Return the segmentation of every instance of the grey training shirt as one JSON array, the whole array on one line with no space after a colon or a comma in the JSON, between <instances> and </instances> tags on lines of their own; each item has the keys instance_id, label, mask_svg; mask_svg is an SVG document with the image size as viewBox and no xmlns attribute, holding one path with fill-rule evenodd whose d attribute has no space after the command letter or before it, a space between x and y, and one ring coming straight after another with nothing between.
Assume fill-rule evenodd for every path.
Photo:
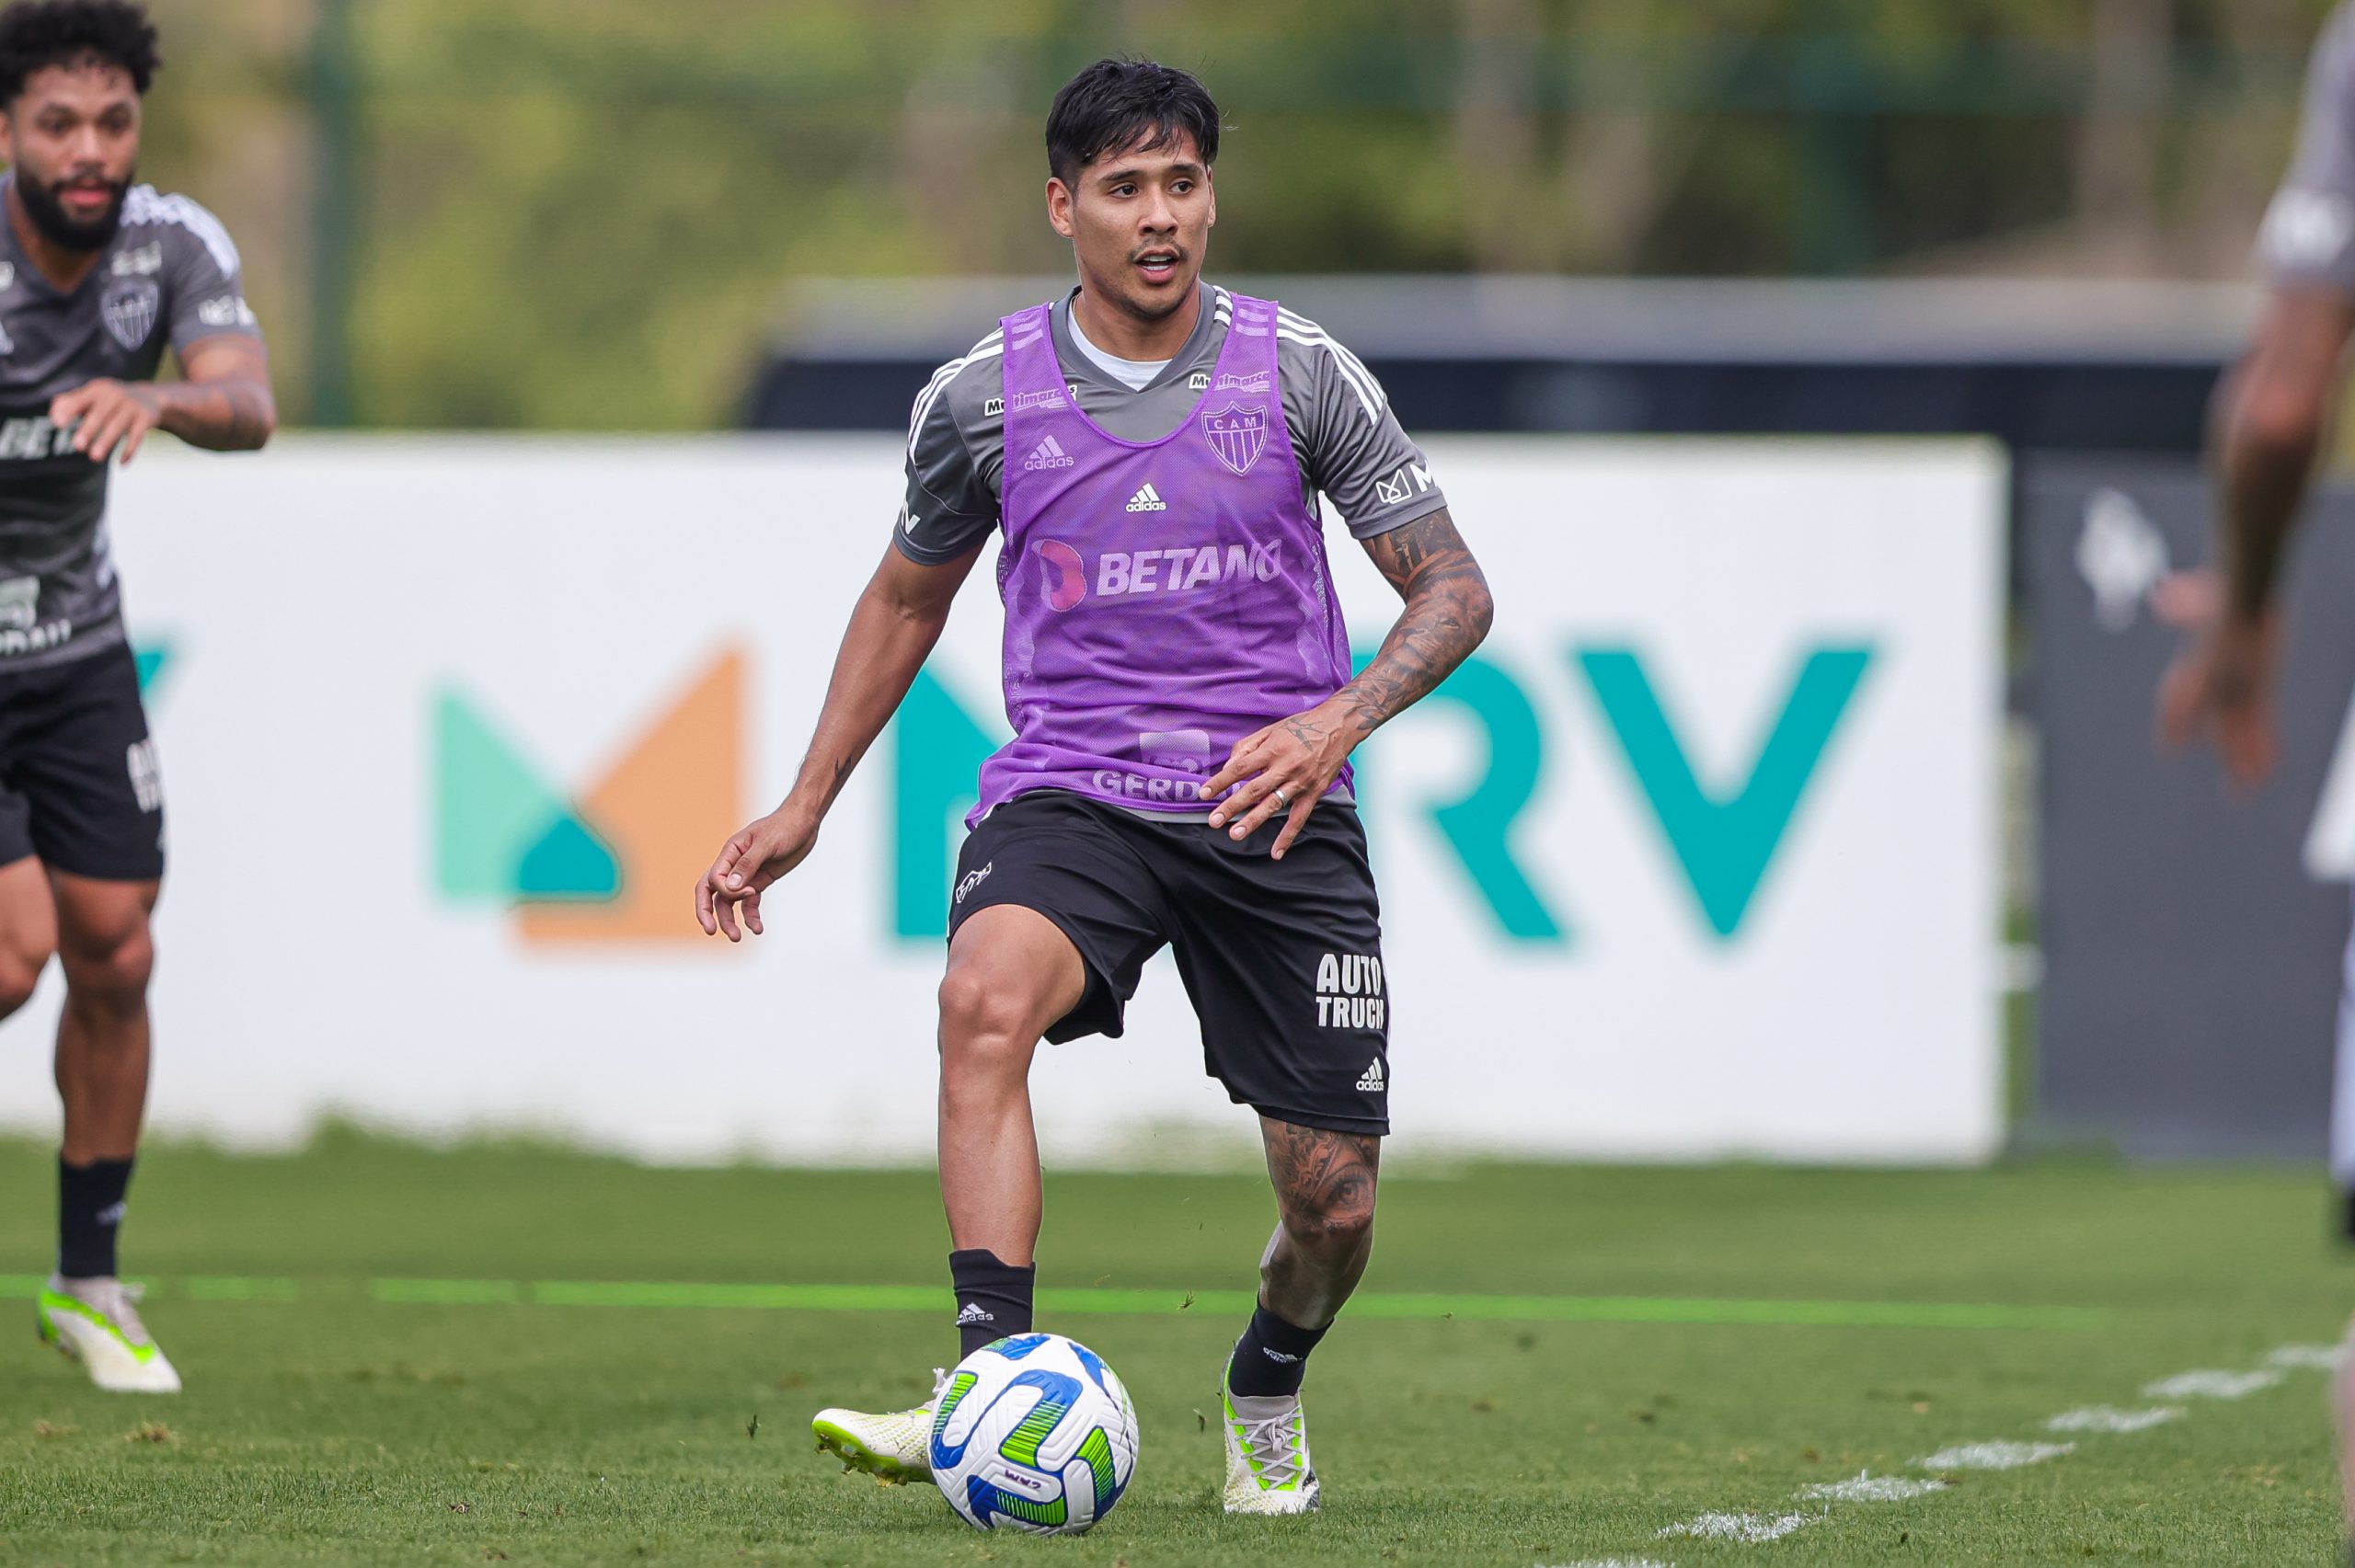
<instances>
[{"instance_id":1,"label":"grey training shirt","mask_svg":"<svg viewBox=\"0 0 2355 1568\"><path fill-rule=\"evenodd\" d=\"M79 287L61 294L25 256L5 214L0 214L0 672L52 665L101 650L121 641L120 592L104 528L109 468L70 449L71 431L54 428L46 417L52 398L98 379L152 380L167 344L178 354L205 337L261 335L241 292L237 250L219 221L191 200L141 185L127 191L120 231Z\"/></svg>"},{"instance_id":2,"label":"grey training shirt","mask_svg":"<svg viewBox=\"0 0 2355 1568\"><path fill-rule=\"evenodd\" d=\"M2259 238L2259 254L2270 280L2278 286L2322 286L2355 296L2355 5L2342 5L2333 13L2316 41L2309 66L2300 141L2292 165L2267 215Z\"/></svg>"},{"instance_id":3,"label":"grey training shirt","mask_svg":"<svg viewBox=\"0 0 2355 1568\"><path fill-rule=\"evenodd\" d=\"M1278 321L1279 373L1284 414L1312 516L1321 490L1360 540L1377 536L1430 514L1446 504L1420 452L1396 422L1380 385L1351 353L1313 323L1286 309ZM946 564L973 549L999 526L1004 431L1000 334L994 330L967 354L940 367L915 401L910 423L906 496L895 538L902 554L924 565ZM1132 391L1074 344L1068 295L1051 313L1056 349L1079 410L1118 439L1143 441L1165 437L1192 413L1206 390L1224 338L1232 306L1227 291L1203 284L1203 306L1193 332L1156 378Z\"/></svg>"}]
</instances>

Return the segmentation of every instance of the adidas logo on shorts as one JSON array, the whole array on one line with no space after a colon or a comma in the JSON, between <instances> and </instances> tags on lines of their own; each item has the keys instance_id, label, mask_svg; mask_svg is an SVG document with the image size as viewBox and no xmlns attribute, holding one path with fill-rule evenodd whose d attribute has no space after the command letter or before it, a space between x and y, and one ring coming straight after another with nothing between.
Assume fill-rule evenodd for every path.
<instances>
[{"instance_id":1,"label":"adidas logo on shorts","mask_svg":"<svg viewBox=\"0 0 2355 1568\"><path fill-rule=\"evenodd\" d=\"M1361 1093L1377 1093L1385 1092L1384 1067L1380 1059L1375 1059L1355 1083L1356 1090Z\"/></svg>"},{"instance_id":2,"label":"adidas logo on shorts","mask_svg":"<svg viewBox=\"0 0 2355 1568\"><path fill-rule=\"evenodd\" d=\"M1025 471L1038 471L1074 466L1075 460L1065 452L1053 435L1050 434L1039 443L1022 462Z\"/></svg>"},{"instance_id":3,"label":"adidas logo on shorts","mask_svg":"<svg viewBox=\"0 0 2355 1568\"><path fill-rule=\"evenodd\" d=\"M1127 501L1125 509L1131 513L1166 511L1167 505L1158 495L1153 484L1148 482Z\"/></svg>"}]
</instances>

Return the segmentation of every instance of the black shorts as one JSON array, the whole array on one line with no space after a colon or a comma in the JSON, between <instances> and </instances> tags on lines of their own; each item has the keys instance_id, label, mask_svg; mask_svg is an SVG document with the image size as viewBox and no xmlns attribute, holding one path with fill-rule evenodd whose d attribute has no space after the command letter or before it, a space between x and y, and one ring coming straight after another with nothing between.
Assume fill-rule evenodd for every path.
<instances>
[{"instance_id":1,"label":"black shorts","mask_svg":"<svg viewBox=\"0 0 2355 1568\"><path fill-rule=\"evenodd\" d=\"M1056 1044L1096 1033L1119 1037L1144 963L1167 944L1200 1024L1207 1071L1239 1103L1289 1124L1380 1136L1388 1133L1387 989L1381 960L1379 908L1361 822L1351 806L1323 804L1281 862L1269 856L1281 817L1240 844L1200 819L1152 819L1062 790L1040 790L999 807L969 835L961 851L950 914L950 936L975 910L1005 903L1032 909L1054 922L1078 948L1088 976L1081 1001L1047 1034Z\"/></svg>"},{"instance_id":2,"label":"black shorts","mask_svg":"<svg viewBox=\"0 0 2355 1568\"><path fill-rule=\"evenodd\" d=\"M36 670L14 672L0 664L0 865L35 855L51 870L97 879L129 881L159 880L164 869L164 824L160 779L143 707L134 657L128 645L120 644L91 655Z\"/></svg>"}]
</instances>

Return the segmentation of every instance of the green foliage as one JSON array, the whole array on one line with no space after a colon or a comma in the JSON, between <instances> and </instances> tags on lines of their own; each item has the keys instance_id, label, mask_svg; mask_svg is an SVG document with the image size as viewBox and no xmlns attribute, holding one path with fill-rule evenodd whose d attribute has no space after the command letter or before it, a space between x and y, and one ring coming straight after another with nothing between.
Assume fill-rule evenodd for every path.
<instances>
[{"instance_id":1,"label":"green foliage","mask_svg":"<svg viewBox=\"0 0 2355 1568\"><path fill-rule=\"evenodd\" d=\"M357 243L349 335L357 416L370 425L606 429L727 425L792 278L1060 271L1069 259L1040 214L1044 106L1069 73L1103 52L1147 52L1200 71L1228 115L1216 266L1241 271L1495 270L1753 275L1970 266L1989 249L2082 228L2154 270L2229 271L2279 171L2291 132L2303 50L2327 0L1204 0L1180 7L1073 0L349 0L350 59L311 59L313 0L230 9L157 0L171 63L158 97L151 168L218 207L247 243L258 300L302 414L317 223L348 224ZM325 191L311 178L317 91L356 83L360 181Z\"/></svg>"}]
</instances>

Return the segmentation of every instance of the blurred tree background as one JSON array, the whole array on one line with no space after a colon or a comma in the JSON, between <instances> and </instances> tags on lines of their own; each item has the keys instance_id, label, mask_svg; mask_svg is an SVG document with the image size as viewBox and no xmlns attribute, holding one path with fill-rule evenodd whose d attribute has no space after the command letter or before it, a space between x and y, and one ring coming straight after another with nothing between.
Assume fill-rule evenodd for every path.
<instances>
[{"instance_id":1,"label":"blurred tree background","mask_svg":"<svg viewBox=\"0 0 2355 1568\"><path fill-rule=\"evenodd\" d=\"M409 427L677 429L729 425L791 278L1062 271L1069 258L1040 214L1044 108L1069 74L1105 52L1145 53L1201 73L1227 116L1216 265L1230 271L1518 271L1660 275L1997 275L2235 278L2292 140L2304 55L2329 0L154 0L168 63L152 103L145 175L221 212L246 250L250 291L279 349L289 412L315 423Z\"/></svg>"}]
</instances>

